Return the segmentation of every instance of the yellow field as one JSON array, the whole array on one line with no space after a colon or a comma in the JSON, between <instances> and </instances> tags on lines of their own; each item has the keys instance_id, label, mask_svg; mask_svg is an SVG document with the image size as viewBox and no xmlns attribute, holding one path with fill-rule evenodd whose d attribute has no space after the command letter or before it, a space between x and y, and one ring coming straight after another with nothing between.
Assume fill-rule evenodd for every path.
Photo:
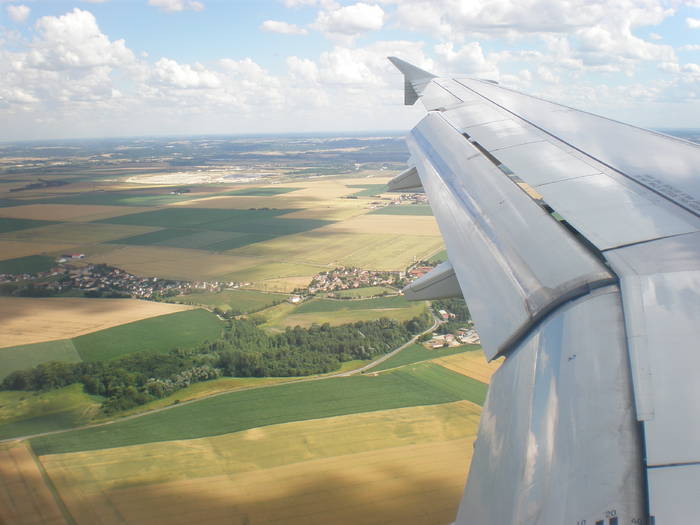
<instances>
[{"instance_id":1,"label":"yellow field","mask_svg":"<svg viewBox=\"0 0 700 525\"><path fill-rule=\"evenodd\" d=\"M406 408L277 425L216 437L124 447L106 450L45 456L40 458L63 500L78 524L144 523L165 524L205 523L258 523L287 525L320 523L357 524L391 523L420 524L449 523L454 518L465 480L480 412L478 405L464 401L442 405Z\"/></svg>"},{"instance_id":2,"label":"yellow field","mask_svg":"<svg viewBox=\"0 0 700 525\"><path fill-rule=\"evenodd\" d=\"M251 288L271 292L279 292L290 293L299 288L306 288L311 281L312 274L306 275L277 278L274 278L253 282ZM314 269L312 273L317 273L319 269Z\"/></svg>"},{"instance_id":3,"label":"yellow field","mask_svg":"<svg viewBox=\"0 0 700 525\"><path fill-rule=\"evenodd\" d=\"M491 377L500 366L504 359L500 358L491 362L487 362L483 352L479 351L467 352L446 357L433 360L433 362L451 370L466 376L471 377L486 384L490 383Z\"/></svg>"},{"instance_id":4,"label":"yellow field","mask_svg":"<svg viewBox=\"0 0 700 525\"><path fill-rule=\"evenodd\" d=\"M142 234L158 230L161 228L139 226L93 223L69 223L67 224L57 224L24 230L5 233L0 236L0 240L15 240L40 243L54 243L59 242L76 244L86 244L104 242L124 237Z\"/></svg>"},{"instance_id":5,"label":"yellow field","mask_svg":"<svg viewBox=\"0 0 700 525\"><path fill-rule=\"evenodd\" d=\"M42 220L67 221L90 221L146 211L154 208L117 206L83 205L41 204L33 204L28 205L0 208L0 217Z\"/></svg>"},{"instance_id":6,"label":"yellow field","mask_svg":"<svg viewBox=\"0 0 700 525\"><path fill-rule=\"evenodd\" d=\"M44 254L57 255L63 252L72 252L75 245L67 243L43 243L45 242L37 243L8 240L0 240L0 260L16 258L32 255Z\"/></svg>"},{"instance_id":7,"label":"yellow field","mask_svg":"<svg viewBox=\"0 0 700 525\"><path fill-rule=\"evenodd\" d=\"M383 215L365 214L321 228L322 232L330 232L366 233L383 234L401 234L408 233L412 235L439 236L441 235L434 217L430 216L395 215Z\"/></svg>"},{"instance_id":8,"label":"yellow field","mask_svg":"<svg viewBox=\"0 0 700 525\"><path fill-rule=\"evenodd\" d=\"M31 453L23 443L0 444L0 524L15 525L68 525L50 490L42 478L42 474Z\"/></svg>"},{"instance_id":9,"label":"yellow field","mask_svg":"<svg viewBox=\"0 0 700 525\"><path fill-rule=\"evenodd\" d=\"M330 204L324 204L320 205L316 204L309 208L285 214L281 217L289 218L310 219L341 221L366 213L367 209L362 202L354 201L342 201L351 204L340 205L336 203Z\"/></svg>"},{"instance_id":10,"label":"yellow field","mask_svg":"<svg viewBox=\"0 0 700 525\"><path fill-rule=\"evenodd\" d=\"M320 324L327 322L333 326L361 321L372 321L382 317L386 317L400 321L406 321L418 316L424 311L425 307L424 302L417 302L406 308L394 308L359 310L342 310L325 313L319 312L299 314L291 314L272 321L268 321L264 326L270 328L275 328L280 329L297 326L308 327L315 323Z\"/></svg>"},{"instance_id":11,"label":"yellow field","mask_svg":"<svg viewBox=\"0 0 700 525\"><path fill-rule=\"evenodd\" d=\"M0 301L0 347L7 347L73 337L142 319L190 309L194 307L184 305L127 299L48 298L33 298L3 297Z\"/></svg>"},{"instance_id":12,"label":"yellow field","mask_svg":"<svg viewBox=\"0 0 700 525\"><path fill-rule=\"evenodd\" d=\"M333 267L345 265L377 270L402 270L415 261L427 257L442 248L442 239L438 236L400 234L400 229L393 233L351 233L330 230L326 227L314 231L281 237L267 241L257 243L226 252L232 255L260 258L265 261L292 261L300 263Z\"/></svg>"},{"instance_id":13,"label":"yellow field","mask_svg":"<svg viewBox=\"0 0 700 525\"><path fill-rule=\"evenodd\" d=\"M187 280L212 279L259 264L258 260L214 254L197 250L182 249L166 247L134 246L125 246L88 258L89 262L98 263L104 263L124 269L131 273L144 276L157 276L162 278Z\"/></svg>"}]
</instances>

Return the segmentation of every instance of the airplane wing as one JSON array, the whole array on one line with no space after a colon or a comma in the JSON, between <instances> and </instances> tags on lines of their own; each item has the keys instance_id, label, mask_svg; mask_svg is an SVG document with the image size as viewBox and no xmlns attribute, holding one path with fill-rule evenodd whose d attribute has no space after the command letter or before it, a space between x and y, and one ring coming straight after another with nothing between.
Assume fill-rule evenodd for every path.
<instances>
[{"instance_id":1,"label":"airplane wing","mask_svg":"<svg viewBox=\"0 0 700 525\"><path fill-rule=\"evenodd\" d=\"M562 525L683 524L700 523L700 172L700 146L533 97L482 80L440 78L396 58L389 58L404 75L406 105L421 99L428 114L408 135L409 168L388 184L395 191L425 190L444 239L449 260L405 289L407 298L425 299L464 295L488 358L506 357L492 381L482 416L467 486L458 512L457 523L483 525L533 524Z\"/></svg>"}]
</instances>

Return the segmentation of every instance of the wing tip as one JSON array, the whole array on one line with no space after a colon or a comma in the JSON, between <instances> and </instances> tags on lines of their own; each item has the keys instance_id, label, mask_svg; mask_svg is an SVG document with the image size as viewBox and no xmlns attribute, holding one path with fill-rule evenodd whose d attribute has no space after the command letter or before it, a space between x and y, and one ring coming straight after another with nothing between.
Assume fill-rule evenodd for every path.
<instances>
[{"instance_id":1,"label":"wing tip","mask_svg":"<svg viewBox=\"0 0 700 525\"><path fill-rule=\"evenodd\" d=\"M388 59L404 76L404 101L405 105L413 105L421 95L425 87L433 78L437 78L435 75L397 57L389 55Z\"/></svg>"}]
</instances>

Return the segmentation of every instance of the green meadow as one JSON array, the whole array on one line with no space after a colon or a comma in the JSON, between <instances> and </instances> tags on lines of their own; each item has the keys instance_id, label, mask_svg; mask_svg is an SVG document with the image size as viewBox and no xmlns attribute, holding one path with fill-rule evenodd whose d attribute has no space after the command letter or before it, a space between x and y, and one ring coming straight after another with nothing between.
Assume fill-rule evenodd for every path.
<instances>
[{"instance_id":1,"label":"green meadow","mask_svg":"<svg viewBox=\"0 0 700 525\"><path fill-rule=\"evenodd\" d=\"M9 274L32 273L47 272L55 263L54 258L41 255L32 255L23 257L8 259L0 261L0 274L4 273Z\"/></svg>"},{"instance_id":2,"label":"green meadow","mask_svg":"<svg viewBox=\"0 0 700 525\"><path fill-rule=\"evenodd\" d=\"M154 442L196 438L224 434L269 425L396 408L446 403L466 399L478 404L483 404L488 386L484 384L431 363L423 363L375 376L354 376L284 384L276 386L229 393L144 416L103 426L32 439L31 444L37 455L93 450Z\"/></svg>"},{"instance_id":3,"label":"green meadow","mask_svg":"<svg viewBox=\"0 0 700 525\"><path fill-rule=\"evenodd\" d=\"M301 314L321 312L326 313L344 310L375 310L399 308L407 308L415 304L407 300L402 296L391 296L387 297L378 297L369 299L351 300L314 299L304 303L297 307L293 314Z\"/></svg>"},{"instance_id":4,"label":"green meadow","mask_svg":"<svg viewBox=\"0 0 700 525\"><path fill-rule=\"evenodd\" d=\"M196 309L142 320L91 333L72 339L75 347L83 361L101 361L114 359L133 352L165 353L174 348L191 348L200 344L207 340L216 340L220 335L223 325L214 314L202 309Z\"/></svg>"},{"instance_id":5,"label":"green meadow","mask_svg":"<svg viewBox=\"0 0 700 525\"><path fill-rule=\"evenodd\" d=\"M288 297L286 294L268 293L252 290L226 290L219 292L203 292L177 296L168 301L171 302L194 305L202 305L212 307L217 307L225 311L231 310L243 313L253 313L285 301Z\"/></svg>"},{"instance_id":6,"label":"green meadow","mask_svg":"<svg viewBox=\"0 0 700 525\"><path fill-rule=\"evenodd\" d=\"M435 349L426 349L423 345L415 343L376 366L368 370L374 372L385 370L419 362L435 359L469 351L481 349L481 345L463 345L456 347L451 347Z\"/></svg>"}]
</instances>

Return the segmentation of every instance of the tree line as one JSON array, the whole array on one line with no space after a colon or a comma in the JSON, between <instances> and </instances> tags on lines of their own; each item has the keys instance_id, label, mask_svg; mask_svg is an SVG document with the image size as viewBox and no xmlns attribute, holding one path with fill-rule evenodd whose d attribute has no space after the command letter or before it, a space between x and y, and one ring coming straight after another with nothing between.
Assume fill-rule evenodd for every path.
<instances>
[{"instance_id":1,"label":"tree line","mask_svg":"<svg viewBox=\"0 0 700 525\"><path fill-rule=\"evenodd\" d=\"M0 384L1 390L50 390L81 382L87 393L104 396L103 410L108 413L124 410L171 394L194 383L222 376L239 377L278 377L301 376L336 371L344 361L373 358L400 346L412 336L431 327L431 317L425 313L404 323L384 318L373 321L363 321L337 326L313 324L310 328L295 327L278 334L270 334L259 327L256 319L231 319L221 339L190 349L174 349L164 354L153 354L146 351L133 353L108 361L72 363L54 362L44 363L30 369L12 372Z\"/></svg>"}]
</instances>

